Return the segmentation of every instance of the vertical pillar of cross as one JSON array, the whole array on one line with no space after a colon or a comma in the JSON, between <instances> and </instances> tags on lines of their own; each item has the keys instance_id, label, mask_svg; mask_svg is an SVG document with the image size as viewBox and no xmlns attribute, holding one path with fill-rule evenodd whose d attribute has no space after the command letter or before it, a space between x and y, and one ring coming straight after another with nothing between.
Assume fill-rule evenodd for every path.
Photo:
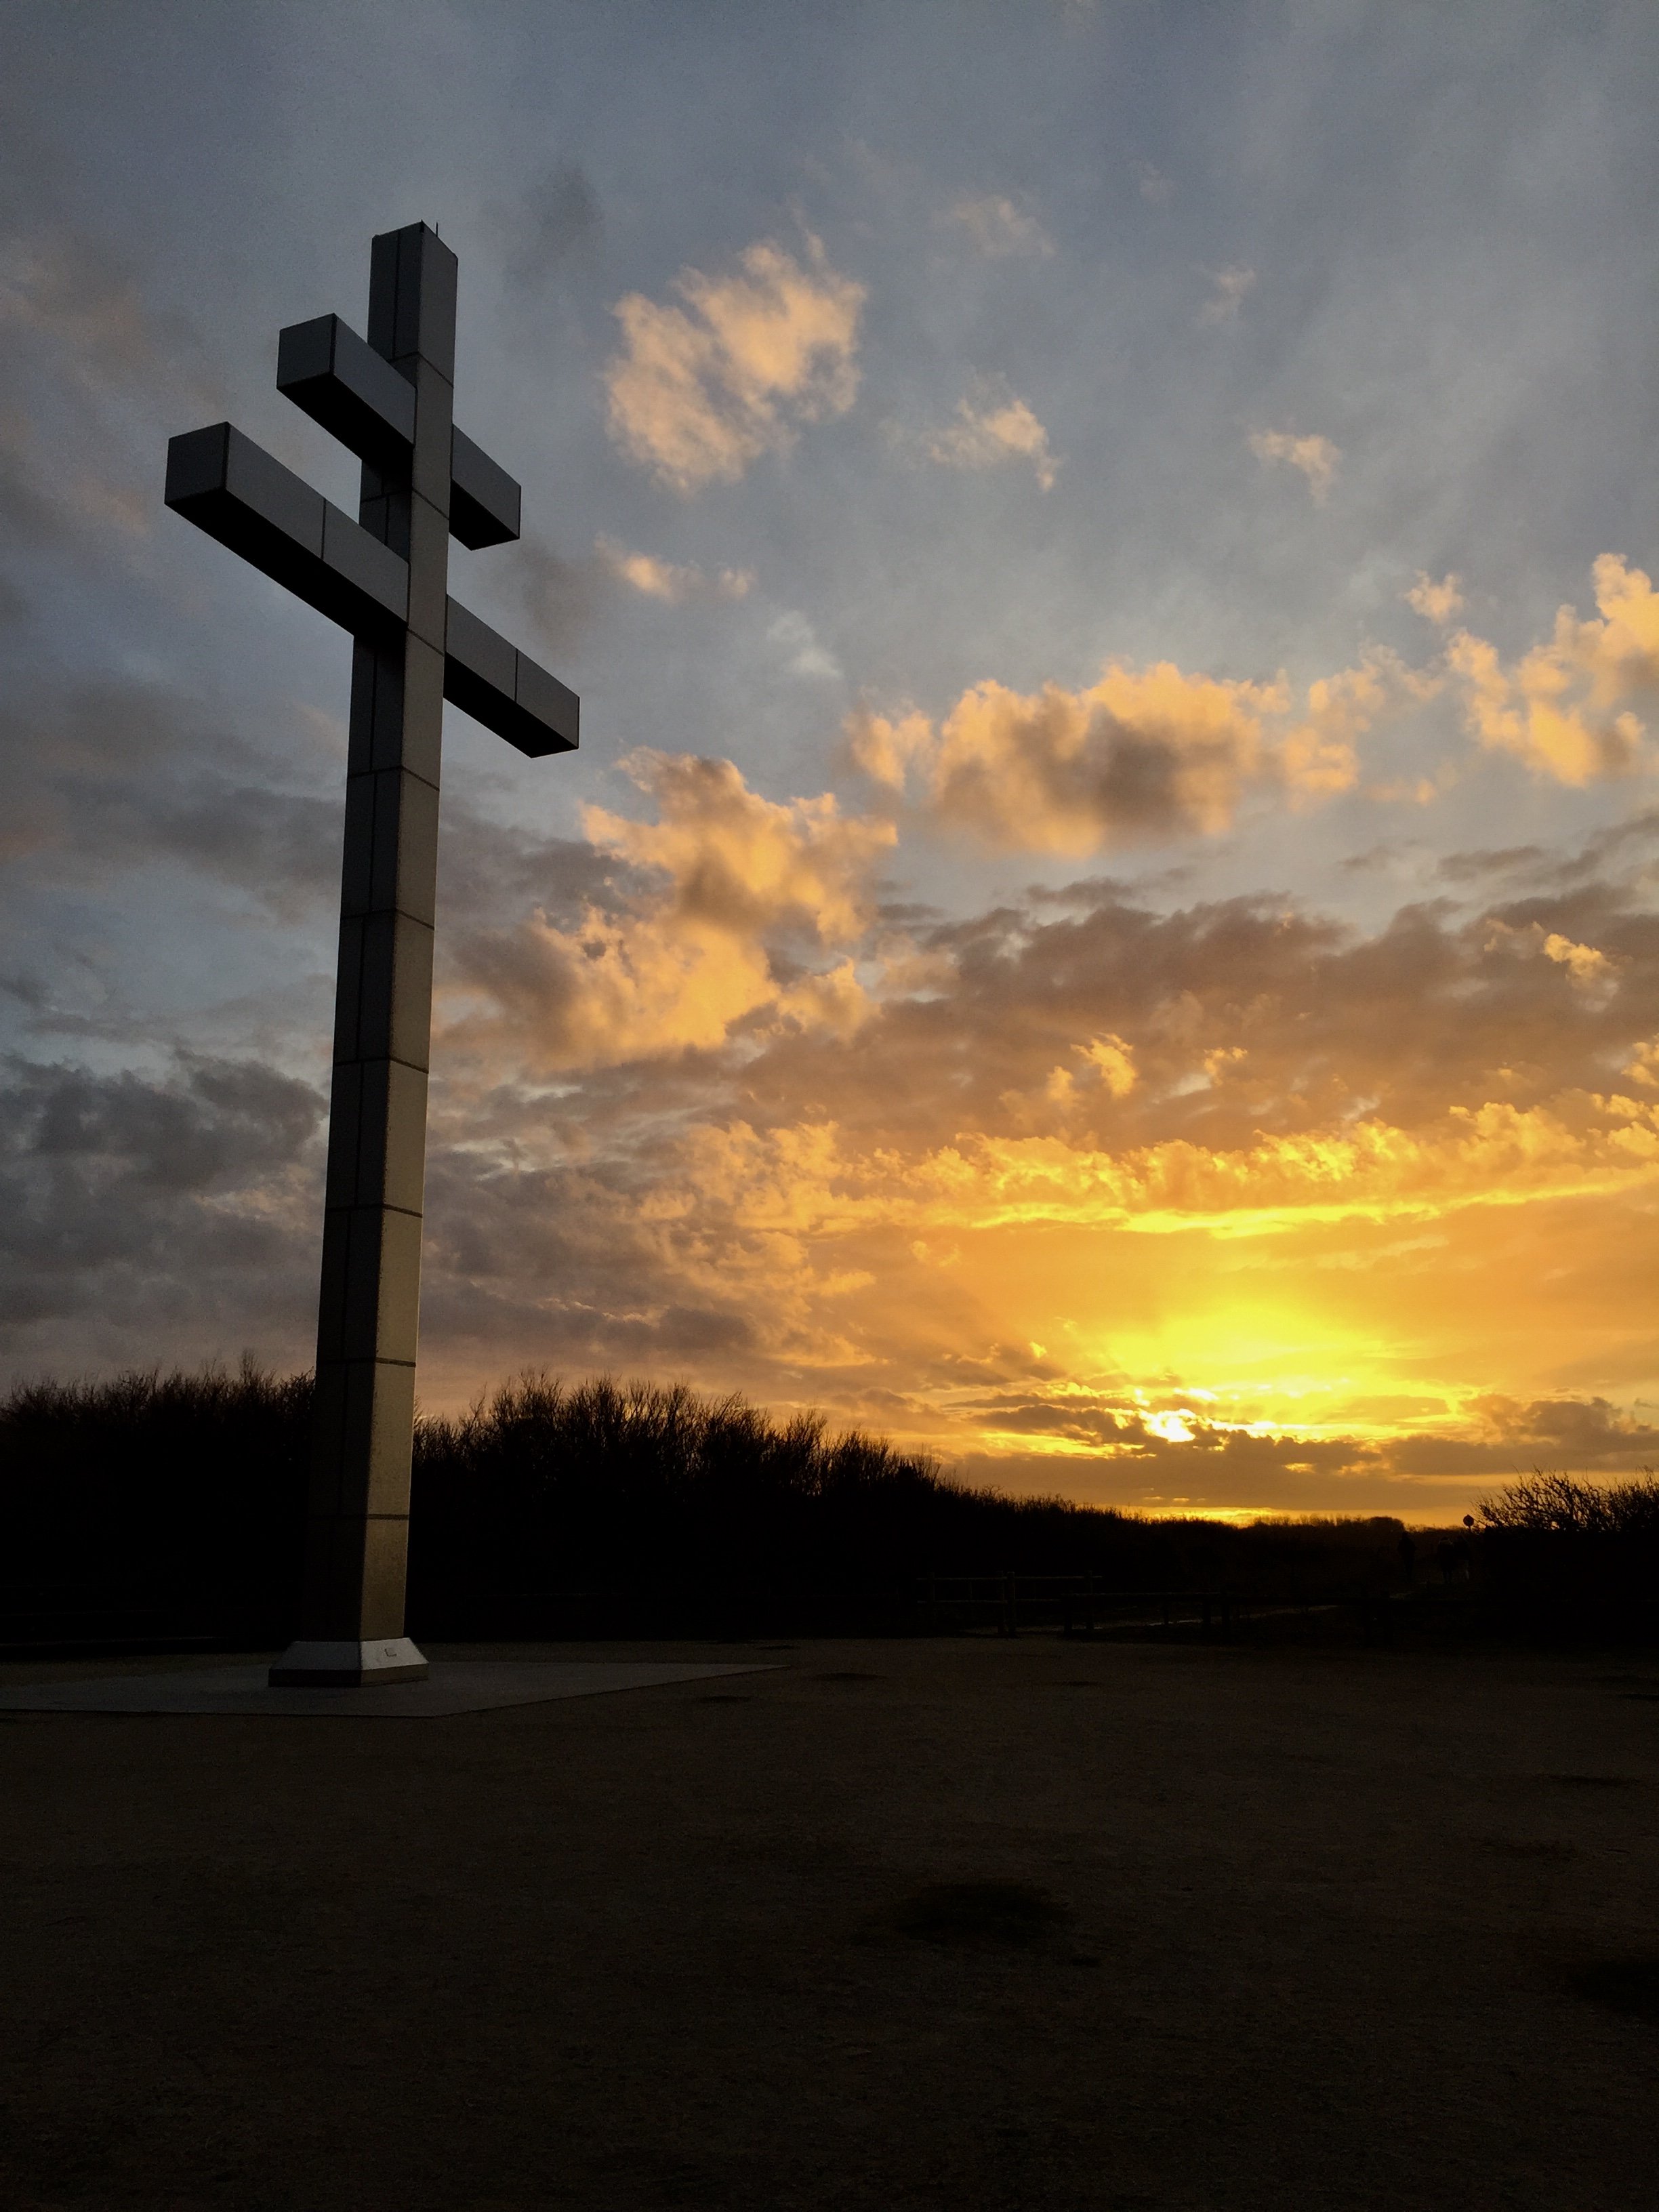
<instances>
[{"instance_id":1,"label":"vertical pillar of cross","mask_svg":"<svg viewBox=\"0 0 1659 2212\"><path fill-rule=\"evenodd\" d=\"M457 261L434 233L420 224L374 239L368 339L416 388L415 434L406 465L363 466L361 524L409 563L408 623L386 641L357 640L352 678L334 1057L316 1375L316 1410L300 1637L270 1671L273 1683L350 1683L417 1679L428 1670L404 1623L419 1296L447 610Z\"/></svg>"}]
</instances>

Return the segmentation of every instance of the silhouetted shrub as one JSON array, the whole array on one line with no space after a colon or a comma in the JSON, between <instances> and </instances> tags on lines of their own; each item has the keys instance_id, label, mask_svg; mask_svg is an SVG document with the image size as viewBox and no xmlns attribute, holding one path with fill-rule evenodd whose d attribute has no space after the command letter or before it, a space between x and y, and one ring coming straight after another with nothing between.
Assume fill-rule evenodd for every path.
<instances>
[{"instance_id":1,"label":"silhouetted shrub","mask_svg":"<svg viewBox=\"0 0 1659 2212\"><path fill-rule=\"evenodd\" d=\"M5 1641L79 1637L244 1635L258 1643L283 1636L293 1615L302 1541L305 1466L312 1393L310 1376L274 1378L246 1362L239 1371L164 1375L153 1369L95 1382L41 1382L17 1386L0 1405L0 1629Z\"/></svg>"},{"instance_id":2,"label":"silhouetted shrub","mask_svg":"<svg viewBox=\"0 0 1659 2212\"><path fill-rule=\"evenodd\" d=\"M597 1379L570 1386L543 1375L510 1382L461 1418L423 1418L416 1432L410 1565L411 1615L452 1622L459 1633L483 1618L536 1620L538 1600L622 1592L655 1619L750 1603L758 1587L809 1592L887 1587L913 1573L930 1524L957 1501L971 1513L977 1498L943 1480L931 1462L858 1432L834 1437L815 1414L778 1422L737 1396L705 1400L685 1387Z\"/></svg>"},{"instance_id":3,"label":"silhouetted shrub","mask_svg":"<svg viewBox=\"0 0 1659 2212\"><path fill-rule=\"evenodd\" d=\"M1633 1480L1595 1485L1561 1474L1539 1472L1506 1485L1496 1496L1480 1500L1478 1513L1489 1528L1659 1540L1659 1480L1650 1473Z\"/></svg>"},{"instance_id":4,"label":"silhouetted shrub","mask_svg":"<svg viewBox=\"0 0 1659 2212\"><path fill-rule=\"evenodd\" d=\"M1537 1470L1480 1503L1483 1528L1479 1546L1483 1584L1498 1621L1512 1632L1572 1640L1627 1637L1646 1638L1659 1631L1659 1482L1650 1471L1633 1480L1594 1485L1565 1474Z\"/></svg>"}]
</instances>

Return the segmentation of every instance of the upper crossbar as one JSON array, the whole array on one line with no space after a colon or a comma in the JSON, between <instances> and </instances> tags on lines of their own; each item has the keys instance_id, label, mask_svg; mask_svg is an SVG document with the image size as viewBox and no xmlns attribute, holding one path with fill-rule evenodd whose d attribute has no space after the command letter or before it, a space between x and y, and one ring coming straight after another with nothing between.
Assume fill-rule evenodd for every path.
<instances>
[{"instance_id":1,"label":"upper crossbar","mask_svg":"<svg viewBox=\"0 0 1659 2212\"><path fill-rule=\"evenodd\" d=\"M356 453L375 467L406 463L415 434L415 388L404 375L337 316L330 314L283 329L279 336L277 389ZM459 428L452 432L450 524L451 533L472 550L514 540L520 535L521 488Z\"/></svg>"}]
</instances>

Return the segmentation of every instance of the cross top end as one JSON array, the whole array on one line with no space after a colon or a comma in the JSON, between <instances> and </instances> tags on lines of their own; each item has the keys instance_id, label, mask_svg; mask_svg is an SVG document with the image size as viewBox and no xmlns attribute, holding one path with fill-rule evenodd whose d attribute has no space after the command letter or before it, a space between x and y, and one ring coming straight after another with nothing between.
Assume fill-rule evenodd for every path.
<instances>
[{"instance_id":1,"label":"cross top end","mask_svg":"<svg viewBox=\"0 0 1659 2212\"><path fill-rule=\"evenodd\" d=\"M279 336L276 387L364 463L360 520L356 523L228 422L173 438L168 451L165 503L359 639L384 641L407 626L445 653L444 696L532 757L575 748L579 736L579 700L564 684L447 595L447 537L478 550L520 536L521 487L452 419L458 260L428 226L418 223L373 240L368 340L333 313L285 328Z\"/></svg>"}]
</instances>

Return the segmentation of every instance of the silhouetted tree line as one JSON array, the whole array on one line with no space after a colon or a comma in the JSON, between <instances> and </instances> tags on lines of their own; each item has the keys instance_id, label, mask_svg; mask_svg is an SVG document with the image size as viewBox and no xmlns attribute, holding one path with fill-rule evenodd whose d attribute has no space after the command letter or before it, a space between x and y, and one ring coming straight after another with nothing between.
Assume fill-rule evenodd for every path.
<instances>
[{"instance_id":1,"label":"silhouetted tree line","mask_svg":"<svg viewBox=\"0 0 1659 2212\"><path fill-rule=\"evenodd\" d=\"M1393 1586L1401 1524L1393 1519L1255 1523L1151 1519L1050 1499L1018 1499L953 1480L930 1460L858 1431L836 1436L816 1414L778 1420L736 1396L712 1400L681 1386L525 1376L459 1416L422 1418L416 1438L410 1581L410 1632L434 1638L902 1628L912 1624L920 1577L957 1573L1092 1573L1116 1589L1227 1589L1255 1603L1308 1603ZM131 1373L106 1382L26 1384L0 1404L0 1643L84 1637L210 1638L259 1646L291 1633L302 1545L311 1378L240 1372Z\"/></svg>"}]
</instances>

